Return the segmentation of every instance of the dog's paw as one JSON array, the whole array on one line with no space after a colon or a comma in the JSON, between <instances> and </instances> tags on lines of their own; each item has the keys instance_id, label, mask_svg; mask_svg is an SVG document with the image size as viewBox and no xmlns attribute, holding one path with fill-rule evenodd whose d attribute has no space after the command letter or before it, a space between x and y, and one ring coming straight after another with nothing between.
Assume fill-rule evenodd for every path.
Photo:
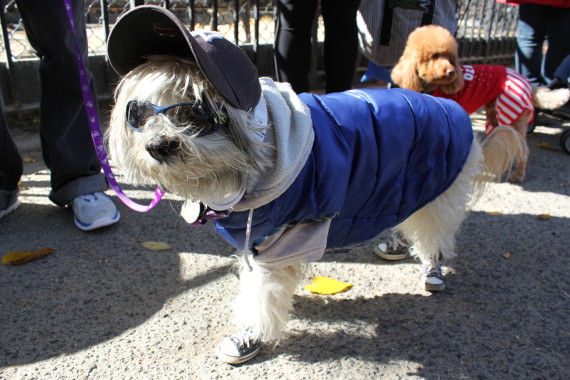
<instances>
[{"instance_id":1,"label":"dog's paw","mask_svg":"<svg viewBox=\"0 0 570 380\"><path fill-rule=\"evenodd\" d=\"M525 175L523 174L518 173L514 173L509 177L509 181L513 183L521 183L524 181Z\"/></svg>"}]
</instances>

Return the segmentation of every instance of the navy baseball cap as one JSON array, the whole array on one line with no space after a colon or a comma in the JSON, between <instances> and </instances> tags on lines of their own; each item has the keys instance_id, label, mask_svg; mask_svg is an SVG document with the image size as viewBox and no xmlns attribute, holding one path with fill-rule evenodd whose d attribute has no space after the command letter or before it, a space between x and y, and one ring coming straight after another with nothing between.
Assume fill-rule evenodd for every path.
<instances>
[{"instance_id":1,"label":"navy baseball cap","mask_svg":"<svg viewBox=\"0 0 570 380\"><path fill-rule=\"evenodd\" d=\"M107 56L112 67L120 75L124 75L147 60L151 55L171 55L186 58L194 59L210 83L228 103L237 108L247 111L251 110L258 104L261 94L261 88L256 67L243 50L216 32L198 31L190 32L177 16L165 8L152 5L144 5L133 8L120 17L112 29L107 42Z\"/></svg>"}]
</instances>

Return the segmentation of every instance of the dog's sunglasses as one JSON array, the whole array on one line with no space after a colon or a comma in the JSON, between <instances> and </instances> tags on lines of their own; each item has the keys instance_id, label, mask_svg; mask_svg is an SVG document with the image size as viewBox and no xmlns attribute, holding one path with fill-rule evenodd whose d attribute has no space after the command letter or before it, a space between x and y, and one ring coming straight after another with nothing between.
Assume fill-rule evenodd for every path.
<instances>
[{"instance_id":1,"label":"dog's sunglasses","mask_svg":"<svg viewBox=\"0 0 570 380\"><path fill-rule=\"evenodd\" d=\"M212 133L216 131L221 127L227 125L227 115L205 104L192 102L175 104L162 107L153 104L147 101L131 100L127 103L126 110L126 120L129 127L138 132L142 132L145 124L149 118L163 113L169 120L189 133L194 134L198 137L204 136Z\"/></svg>"}]
</instances>

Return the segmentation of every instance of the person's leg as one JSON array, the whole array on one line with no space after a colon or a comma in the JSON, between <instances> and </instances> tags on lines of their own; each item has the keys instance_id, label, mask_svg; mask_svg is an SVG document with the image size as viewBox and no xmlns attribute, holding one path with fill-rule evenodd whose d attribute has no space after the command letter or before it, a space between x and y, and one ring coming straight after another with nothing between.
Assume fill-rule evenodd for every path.
<instances>
[{"instance_id":1,"label":"person's leg","mask_svg":"<svg viewBox=\"0 0 570 380\"><path fill-rule=\"evenodd\" d=\"M553 80L549 83L548 87L551 89L570 88L570 53L558 67L555 72ZM570 120L570 99L566 104L552 111L552 115L560 118L566 120Z\"/></svg>"},{"instance_id":2,"label":"person's leg","mask_svg":"<svg viewBox=\"0 0 570 380\"><path fill-rule=\"evenodd\" d=\"M358 51L358 32L356 14L361 0L321 0L321 10L325 27L324 56L324 62L326 74L326 93L346 91L351 88L353 83Z\"/></svg>"},{"instance_id":3,"label":"person's leg","mask_svg":"<svg viewBox=\"0 0 570 380\"><path fill-rule=\"evenodd\" d=\"M27 37L40 58L40 81L42 91L40 105L40 129L43 154L44 160L51 172L51 187L50 200L59 205L66 205L80 195L107 189L107 184L104 176L90 136L90 130L83 101L76 59L76 50L71 28L62 1L26 0L17 0L18 8L26 29ZM87 40L85 28L83 0L73 0L74 23L84 59L87 63ZM89 73L91 86L94 95L93 79Z\"/></svg>"},{"instance_id":4,"label":"person's leg","mask_svg":"<svg viewBox=\"0 0 570 380\"><path fill-rule=\"evenodd\" d=\"M517 48L515 56L515 65L518 72L529 79L535 85L541 85L545 83L542 77L542 67L543 57L542 50L546 35L546 26L549 21L548 19L549 7L531 3L519 4L519 29L517 39Z\"/></svg>"},{"instance_id":5,"label":"person's leg","mask_svg":"<svg viewBox=\"0 0 570 380\"><path fill-rule=\"evenodd\" d=\"M570 54L568 54L562 62L557 68L554 73L554 77L560 79L558 80L564 81L568 83L570 76Z\"/></svg>"},{"instance_id":6,"label":"person's leg","mask_svg":"<svg viewBox=\"0 0 570 380\"><path fill-rule=\"evenodd\" d=\"M4 114L2 95L0 94L0 190L10 191L18 189L18 183L23 172L23 166L22 159L8 129Z\"/></svg>"},{"instance_id":7,"label":"person's leg","mask_svg":"<svg viewBox=\"0 0 570 380\"><path fill-rule=\"evenodd\" d=\"M21 157L8 129L4 114L2 97L0 92L0 218L14 210L18 205L17 201L18 187L18 183L23 172L23 165Z\"/></svg>"},{"instance_id":8,"label":"person's leg","mask_svg":"<svg viewBox=\"0 0 570 380\"><path fill-rule=\"evenodd\" d=\"M317 0L278 0L277 5L277 15L276 32L274 48L274 52L277 80L281 82L289 82L292 86L293 90L298 93L305 92L310 89L308 76L310 68L311 50L311 31L317 8Z\"/></svg>"},{"instance_id":9,"label":"person's leg","mask_svg":"<svg viewBox=\"0 0 570 380\"><path fill-rule=\"evenodd\" d=\"M547 82L549 82L554 79L555 72L570 53L570 8L564 8L550 7L550 10L548 18L548 26L546 31L547 35L548 47L545 58L544 67L544 75ZM568 79L567 75L564 79Z\"/></svg>"}]
</instances>

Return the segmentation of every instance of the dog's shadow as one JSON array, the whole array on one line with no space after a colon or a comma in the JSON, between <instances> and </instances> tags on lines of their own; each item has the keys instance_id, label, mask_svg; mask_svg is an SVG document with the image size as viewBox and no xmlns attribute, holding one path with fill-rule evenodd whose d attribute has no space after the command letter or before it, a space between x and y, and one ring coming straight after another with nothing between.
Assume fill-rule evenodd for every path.
<instances>
[{"instance_id":1,"label":"dog's shadow","mask_svg":"<svg viewBox=\"0 0 570 380\"><path fill-rule=\"evenodd\" d=\"M251 363L264 362L284 353L297 360L312 363L353 357L376 362L405 360L417 363L422 375L445 368L464 368L453 375L480 373L480 369L470 367L461 360L469 355L484 362L491 360L490 368L505 371L519 365L532 345L538 345L542 351L533 353L537 365L551 366L565 352L552 349L568 331L564 322L569 310L557 304L557 294L570 294L570 287L565 269L568 265L563 237L570 228L569 219L551 217L550 221L538 221L534 215L491 215L474 211L466 221L458 238L458 250L463 256L452 264L455 274L448 276L449 289L432 297L417 294L391 293L350 299L320 298L300 292L294 299L295 307L292 322L299 321L301 327L276 348L266 347ZM181 277L181 253L192 252L214 260L234 252L215 232L211 224L191 229L176 215L181 203L166 200L151 213L137 214L118 204L123 217L118 225L87 234L74 228L70 210L29 202L36 194L24 195L22 207L2 221L0 236L5 250L29 249L51 246L57 251L50 256L22 266L2 266L0 278L0 343L0 367L21 365L79 351L117 337L146 322L162 310L169 299L213 283L227 289L231 260L221 260L215 265L197 265L192 276ZM345 254L326 254L322 262L358 264L391 267L372 253L369 245ZM149 251L138 244L145 241L162 241L170 243L174 249L167 251ZM331 330L326 326L339 323L345 326ZM511 259L501 257L507 251L511 252ZM416 265L410 259L405 264Z\"/></svg>"},{"instance_id":2,"label":"dog's shadow","mask_svg":"<svg viewBox=\"0 0 570 380\"><path fill-rule=\"evenodd\" d=\"M458 239L460 258L451 263L452 273L446 276L448 287L443 293L423 294L390 293L352 298L329 296L317 296L301 292L295 298L295 311L291 323L301 325L276 348L266 348L253 362L266 361L284 353L301 362L351 361L347 358L382 363L407 361L418 364L409 374L432 378L497 378L520 378L523 367L529 377L539 377L547 373L565 373L565 359L570 352L565 339L570 332L567 321L570 284L566 271L568 264L565 235L570 227L570 219L553 218L545 223L532 215L492 215L475 211L466 222ZM338 261L350 261L350 257L366 265L371 255L368 248L340 257ZM413 277L401 280L414 282Z\"/></svg>"}]
</instances>

